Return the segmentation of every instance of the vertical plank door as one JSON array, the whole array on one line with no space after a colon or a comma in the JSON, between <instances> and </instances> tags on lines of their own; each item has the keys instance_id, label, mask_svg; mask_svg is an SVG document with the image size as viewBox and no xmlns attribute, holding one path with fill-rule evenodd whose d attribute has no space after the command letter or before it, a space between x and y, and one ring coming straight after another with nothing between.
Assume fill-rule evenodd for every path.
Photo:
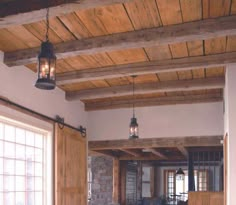
<instances>
[{"instance_id":1,"label":"vertical plank door","mask_svg":"<svg viewBox=\"0 0 236 205\"><path fill-rule=\"evenodd\" d=\"M87 146L86 138L81 136L80 132L64 126L62 130L56 123L55 128L55 205L87 205Z\"/></svg>"}]
</instances>

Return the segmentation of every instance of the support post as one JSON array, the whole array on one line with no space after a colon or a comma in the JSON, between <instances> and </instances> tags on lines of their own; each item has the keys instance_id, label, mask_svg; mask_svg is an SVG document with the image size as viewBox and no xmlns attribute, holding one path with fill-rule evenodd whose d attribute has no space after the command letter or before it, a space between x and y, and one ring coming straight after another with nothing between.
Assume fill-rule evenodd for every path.
<instances>
[{"instance_id":1,"label":"support post","mask_svg":"<svg viewBox=\"0 0 236 205\"><path fill-rule=\"evenodd\" d=\"M194 166L193 157L193 153L191 152L189 152L188 157L188 178L189 176L188 185L188 191L195 191L194 175Z\"/></svg>"}]
</instances>

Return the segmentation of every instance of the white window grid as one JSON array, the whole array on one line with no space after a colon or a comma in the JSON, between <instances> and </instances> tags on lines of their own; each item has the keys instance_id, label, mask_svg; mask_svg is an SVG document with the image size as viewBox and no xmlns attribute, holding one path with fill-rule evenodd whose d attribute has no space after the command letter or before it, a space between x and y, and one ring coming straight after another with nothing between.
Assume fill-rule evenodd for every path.
<instances>
[{"instance_id":1,"label":"white window grid","mask_svg":"<svg viewBox=\"0 0 236 205\"><path fill-rule=\"evenodd\" d=\"M45 182L46 172L45 156L46 140L47 133L40 130L34 129L31 127L24 126L20 123L18 124L15 122L0 119L0 204L11 204L22 205L29 204L35 205L39 204L42 205L46 204L44 198L46 186Z\"/></svg>"}]
</instances>

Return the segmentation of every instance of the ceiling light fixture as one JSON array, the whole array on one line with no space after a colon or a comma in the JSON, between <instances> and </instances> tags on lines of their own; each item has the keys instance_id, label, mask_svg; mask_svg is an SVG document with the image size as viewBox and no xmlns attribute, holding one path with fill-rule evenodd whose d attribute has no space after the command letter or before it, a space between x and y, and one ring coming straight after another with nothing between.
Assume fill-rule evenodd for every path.
<instances>
[{"instance_id":1,"label":"ceiling light fixture","mask_svg":"<svg viewBox=\"0 0 236 205\"><path fill-rule=\"evenodd\" d=\"M182 168L179 168L176 172L176 179L179 180L184 180L185 173L183 172Z\"/></svg>"},{"instance_id":2,"label":"ceiling light fixture","mask_svg":"<svg viewBox=\"0 0 236 205\"><path fill-rule=\"evenodd\" d=\"M134 79L138 76L132 76L133 80L133 118L132 116L129 128L129 139L135 139L139 138L138 133L138 127L137 118L135 116L135 110L134 101L135 97L134 99L135 84Z\"/></svg>"},{"instance_id":3,"label":"ceiling light fixture","mask_svg":"<svg viewBox=\"0 0 236 205\"><path fill-rule=\"evenodd\" d=\"M47 7L46 18L46 41L41 43L41 50L38 56L38 78L36 82L35 87L45 90L51 90L55 88L56 84L56 80L55 76L56 72L55 73L56 65L56 56L55 56L52 43L49 42L49 6Z\"/></svg>"}]
</instances>

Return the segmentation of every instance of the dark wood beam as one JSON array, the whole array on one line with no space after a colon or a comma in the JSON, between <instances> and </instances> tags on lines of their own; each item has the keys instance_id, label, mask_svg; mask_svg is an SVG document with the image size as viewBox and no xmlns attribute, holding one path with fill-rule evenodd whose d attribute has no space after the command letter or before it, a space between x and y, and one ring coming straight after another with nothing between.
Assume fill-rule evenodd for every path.
<instances>
[{"instance_id":1,"label":"dark wood beam","mask_svg":"<svg viewBox=\"0 0 236 205\"><path fill-rule=\"evenodd\" d=\"M94 153L95 152L96 153L97 151L98 154L110 157L115 158L118 156L116 155L110 150L90 150Z\"/></svg>"},{"instance_id":2,"label":"dark wood beam","mask_svg":"<svg viewBox=\"0 0 236 205\"><path fill-rule=\"evenodd\" d=\"M183 146L179 146L177 147L178 149L182 154L185 158L188 158L188 150Z\"/></svg>"},{"instance_id":3,"label":"dark wood beam","mask_svg":"<svg viewBox=\"0 0 236 205\"><path fill-rule=\"evenodd\" d=\"M220 141L223 139L223 136L206 136L184 137L176 137L154 138L138 139L132 140L115 140L93 141L89 141L88 144L89 150L97 151L101 150L120 149L142 149L146 148L148 149L152 148L171 147L176 147L180 146L185 147L199 147L218 146L222 146Z\"/></svg>"},{"instance_id":4,"label":"dark wood beam","mask_svg":"<svg viewBox=\"0 0 236 205\"><path fill-rule=\"evenodd\" d=\"M167 157L161 153L161 152L154 148L148 148L150 149L146 149L148 150L152 153L157 156L161 159L168 159L168 157Z\"/></svg>"},{"instance_id":5,"label":"dark wood beam","mask_svg":"<svg viewBox=\"0 0 236 205\"><path fill-rule=\"evenodd\" d=\"M66 58L70 56L75 56L83 54L93 54L101 52L109 52L117 50L137 48L155 46L166 44L171 44L189 41L200 40L229 35L236 35L236 16L228 16L214 19L208 19L199 21L184 23L177 25L173 25L155 28L147 29L116 34L85 39L66 42L54 45L57 58ZM4 61L6 65L11 66L24 65L36 62L36 58L39 51L39 47L35 48L5 53Z\"/></svg>"},{"instance_id":6,"label":"dark wood beam","mask_svg":"<svg viewBox=\"0 0 236 205\"><path fill-rule=\"evenodd\" d=\"M208 78L202 79L184 80L170 81L154 83L148 83L136 84L135 87L135 94L146 94L156 92L164 92L183 91L211 89L224 88L225 82L224 77L220 78ZM66 92L66 99L70 101L79 99L81 100L86 99L90 99L110 97L129 95L132 95L132 84L129 85L115 86L104 88L96 88L77 91L74 91Z\"/></svg>"},{"instance_id":7,"label":"dark wood beam","mask_svg":"<svg viewBox=\"0 0 236 205\"><path fill-rule=\"evenodd\" d=\"M189 57L177 59L172 59L157 61L145 62L128 64L97 68L94 68L63 73L57 75L57 85L61 85L82 82L90 80L96 80L113 78L126 76L147 74L154 73L172 72L177 71L183 71L192 69L216 67L225 66L232 63L236 63L236 51L231 53L226 53L211 55L203 56Z\"/></svg>"},{"instance_id":8,"label":"dark wood beam","mask_svg":"<svg viewBox=\"0 0 236 205\"><path fill-rule=\"evenodd\" d=\"M146 161L162 161L164 160L159 157L151 153L150 154L146 154L138 157L132 156L121 156L120 155L119 160L123 161L124 160L131 160ZM180 161L178 160L183 160L185 159L181 156L173 156L173 157L165 159L166 161L169 160L173 160Z\"/></svg>"},{"instance_id":9,"label":"dark wood beam","mask_svg":"<svg viewBox=\"0 0 236 205\"><path fill-rule=\"evenodd\" d=\"M18 25L27 24L43 20L45 19L47 3L47 1L41 0L21 0L9 1L3 0L5 1L0 3L0 28L6 28L12 26ZM115 4L124 3L131 1L132 0L66 0L68 1L62 0L49 0L50 13L50 17L61 16L72 12L77 11L103 6Z\"/></svg>"},{"instance_id":10,"label":"dark wood beam","mask_svg":"<svg viewBox=\"0 0 236 205\"><path fill-rule=\"evenodd\" d=\"M119 149L123 152L128 153L128 154L136 157L141 156L141 153L137 151L128 149Z\"/></svg>"},{"instance_id":11,"label":"dark wood beam","mask_svg":"<svg viewBox=\"0 0 236 205\"><path fill-rule=\"evenodd\" d=\"M192 95L180 96L173 96L161 97L157 97L138 99L129 99L131 100L123 99L117 99L98 101L86 102L85 105L85 110L87 111L102 110L109 109L128 108L132 107L133 104L135 104L135 107L159 106L163 105L184 104L200 103L213 102L218 102L223 101L223 98L222 93L215 93L211 94Z\"/></svg>"}]
</instances>

